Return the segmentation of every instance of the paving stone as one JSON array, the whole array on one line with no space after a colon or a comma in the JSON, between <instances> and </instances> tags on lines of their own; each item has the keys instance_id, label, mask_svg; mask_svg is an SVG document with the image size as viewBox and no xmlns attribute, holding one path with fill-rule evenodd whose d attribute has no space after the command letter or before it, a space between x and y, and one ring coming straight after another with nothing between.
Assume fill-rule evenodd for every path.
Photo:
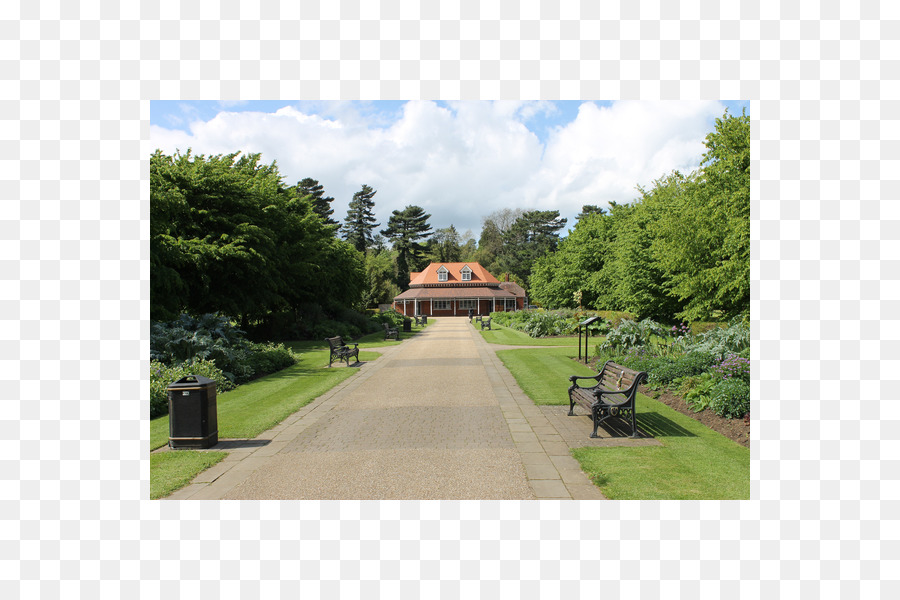
<instances>
[{"instance_id":1,"label":"paving stone","mask_svg":"<svg viewBox=\"0 0 900 600\"><path fill-rule=\"evenodd\" d=\"M571 495L567 487L563 484L561 480L531 480L530 483L535 495L539 499L571 499Z\"/></svg>"},{"instance_id":2,"label":"paving stone","mask_svg":"<svg viewBox=\"0 0 900 600\"><path fill-rule=\"evenodd\" d=\"M553 465L533 465L526 464L525 467L526 473L529 480L560 480L561 478L559 473Z\"/></svg>"}]
</instances>

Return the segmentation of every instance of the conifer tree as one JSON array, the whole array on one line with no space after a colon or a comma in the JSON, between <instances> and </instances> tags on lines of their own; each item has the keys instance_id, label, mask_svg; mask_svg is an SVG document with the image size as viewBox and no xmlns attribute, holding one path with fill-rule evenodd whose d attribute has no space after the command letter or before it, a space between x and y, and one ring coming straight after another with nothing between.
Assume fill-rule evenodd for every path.
<instances>
[{"instance_id":1,"label":"conifer tree","mask_svg":"<svg viewBox=\"0 0 900 600\"><path fill-rule=\"evenodd\" d=\"M377 191L364 184L359 192L355 193L350 203L347 215L341 231L342 237L359 251L364 253L374 243L373 232L381 223L376 223L374 215L374 202L373 198Z\"/></svg>"}]
</instances>

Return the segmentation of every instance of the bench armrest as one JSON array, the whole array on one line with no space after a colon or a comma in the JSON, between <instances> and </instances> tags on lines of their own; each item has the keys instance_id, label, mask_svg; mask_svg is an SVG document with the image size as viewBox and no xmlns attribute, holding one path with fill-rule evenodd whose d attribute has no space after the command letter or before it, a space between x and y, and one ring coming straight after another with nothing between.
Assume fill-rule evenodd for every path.
<instances>
[{"instance_id":1,"label":"bench armrest","mask_svg":"<svg viewBox=\"0 0 900 600\"><path fill-rule=\"evenodd\" d=\"M569 381L573 382L573 383L580 379L591 379L595 381L599 381L600 376L599 372L597 375L589 376L581 376L573 375L569 376Z\"/></svg>"}]
</instances>

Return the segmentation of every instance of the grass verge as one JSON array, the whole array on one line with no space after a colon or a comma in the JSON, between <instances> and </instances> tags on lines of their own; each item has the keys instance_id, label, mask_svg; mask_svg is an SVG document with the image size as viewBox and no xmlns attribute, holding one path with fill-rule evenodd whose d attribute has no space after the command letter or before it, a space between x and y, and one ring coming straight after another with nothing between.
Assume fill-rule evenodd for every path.
<instances>
[{"instance_id":1,"label":"grass verge","mask_svg":"<svg viewBox=\"0 0 900 600\"><path fill-rule=\"evenodd\" d=\"M571 359L577 355L577 348L542 348L540 349L519 349L498 351L497 355L513 375L524 392L538 405L555 405L568 403L567 390L570 384L568 375L595 375L596 371Z\"/></svg>"},{"instance_id":2,"label":"grass verge","mask_svg":"<svg viewBox=\"0 0 900 600\"><path fill-rule=\"evenodd\" d=\"M605 448L587 447L574 449L572 453L588 476L609 499L750 499L750 450L659 402L640 394L637 398L637 426L660 442L662 446L609 447ZM537 404L552 405L568 405L568 375L595 374L590 368L570 360L562 350L521 349L502 351L497 353L527 395Z\"/></svg>"},{"instance_id":3,"label":"grass verge","mask_svg":"<svg viewBox=\"0 0 900 600\"><path fill-rule=\"evenodd\" d=\"M578 344L578 336L562 337L533 338L523 332L506 327L494 326L492 324L492 329L480 331L481 334L488 343L504 345L537 346L571 346L577 356ZM593 336L591 339L591 344L598 343L601 339L598 335L596 343ZM475 327L480 330L480 324L475 323Z\"/></svg>"},{"instance_id":4,"label":"grass verge","mask_svg":"<svg viewBox=\"0 0 900 600\"><path fill-rule=\"evenodd\" d=\"M228 454L224 452L203 452L184 450L151 454L150 459L150 499L157 499L167 496L178 489L186 485L201 472L221 461Z\"/></svg>"}]
</instances>

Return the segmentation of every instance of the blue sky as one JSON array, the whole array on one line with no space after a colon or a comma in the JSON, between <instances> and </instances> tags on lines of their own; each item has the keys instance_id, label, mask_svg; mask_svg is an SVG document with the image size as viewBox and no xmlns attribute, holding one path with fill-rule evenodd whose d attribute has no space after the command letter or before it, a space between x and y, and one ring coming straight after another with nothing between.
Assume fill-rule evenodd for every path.
<instances>
[{"instance_id":1,"label":"blue sky","mask_svg":"<svg viewBox=\"0 0 900 600\"><path fill-rule=\"evenodd\" d=\"M366 184L376 189L376 216L384 227L392 211L411 205L423 206L434 229L453 225L462 233L469 229L477 240L484 217L503 208L558 210L571 228L582 205L630 202L637 196L636 186L646 187L673 170L688 172L700 165L705 137L726 109L738 116L749 102L679 101L655 102L625 101L586 102L582 101L256 101L151 101L151 144L169 154L190 148L196 155L260 151L264 163L276 161L287 185L308 177L316 178L334 200L335 217L342 221L353 194Z\"/></svg>"}]
</instances>

